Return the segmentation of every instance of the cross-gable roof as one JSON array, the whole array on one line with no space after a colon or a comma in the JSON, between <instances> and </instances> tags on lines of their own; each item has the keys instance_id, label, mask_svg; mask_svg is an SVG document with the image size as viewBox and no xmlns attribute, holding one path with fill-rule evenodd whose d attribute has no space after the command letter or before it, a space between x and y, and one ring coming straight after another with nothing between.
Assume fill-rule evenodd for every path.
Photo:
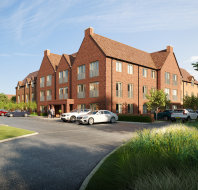
<instances>
[{"instance_id":1,"label":"cross-gable roof","mask_svg":"<svg viewBox=\"0 0 198 190\"><path fill-rule=\"evenodd\" d=\"M38 74L38 71L36 71L31 73L26 77L25 77L23 81L23 86L25 84L27 79L29 80L30 78L30 81L32 77L36 78ZM29 82L29 81L28 80L28 82Z\"/></svg>"},{"instance_id":2,"label":"cross-gable roof","mask_svg":"<svg viewBox=\"0 0 198 190\"><path fill-rule=\"evenodd\" d=\"M194 80L194 83L198 84L198 81L195 79L194 78L191 74L188 73L185 69L181 68L180 68L183 78L182 79L183 81L190 82L191 82L193 78Z\"/></svg>"},{"instance_id":3,"label":"cross-gable roof","mask_svg":"<svg viewBox=\"0 0 198 190\"><path fill-rule=\"evenodd\" d=\"M57 54L50 53L50 55L48 55L49 61L51 62L52 66L56 72L56 67L58 66L62 56Z\"/></svg>"},{"instance_id":4,"label":"cross-gable roof","mask_svg":"<svg viewBox=\"0 0 198 190\"><path fill-rule=\"evenodd\" d=\"M99 35L94 33L95 34L91 35L92 38L96 43L102 51L107 57L110 57L125 61L138 64L139 65L145 66L147 67L156 69L156 67L154 61L153 61L151 56L150 53L145 52L127 45L121 43L110 39Z\"/></svg>"}]
</instances>

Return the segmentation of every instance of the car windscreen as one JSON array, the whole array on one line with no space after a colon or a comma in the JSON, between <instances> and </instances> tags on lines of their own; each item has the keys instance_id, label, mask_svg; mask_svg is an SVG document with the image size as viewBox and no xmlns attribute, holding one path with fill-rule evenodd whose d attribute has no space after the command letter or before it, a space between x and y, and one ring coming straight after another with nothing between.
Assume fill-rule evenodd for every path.
<instances>
[{"instance_id":1,"label":"car windscreen","mask_svg":"<svg viewBox=\"0 0 198 190\"><path fill-rule=\"evenodd\" d=\"M94 114L98 113L98 111L94 111L89 114Z\"/></svg>"},{"instance_id":2,"label":"car windscreen","mask_svg":"<svg viewBox=\"0 0 198 190\"><path fill-rule=\"evenodd\" d=\"M75 109L71 111L70 112L70 113L79 112L81 110Z\"/></svg>"}]
</instances>

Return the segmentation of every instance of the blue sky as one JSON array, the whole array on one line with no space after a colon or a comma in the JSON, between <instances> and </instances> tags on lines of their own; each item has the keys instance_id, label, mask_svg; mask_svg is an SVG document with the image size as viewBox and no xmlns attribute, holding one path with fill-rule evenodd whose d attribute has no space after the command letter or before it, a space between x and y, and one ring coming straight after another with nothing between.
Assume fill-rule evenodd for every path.
<instances>
[{"instance_id":1,"label":"blue sky","mask_svg":"<svg viewBox=\"0 0 198 190\"><path fill-rule=\"evenodd\" d=\"M15 94L15 89L17 82L22 80L30 73L39 70L42 61L44 50L49 49L52 53L61 54L65 53L70 54L77 52L80 46L84 36L84 30L90 26L94 28L94 32L101 35L150 53L164 49L168 45L172 45L180 67L189 71L194 77L198 79L198 72L194 71L191 63L198 62L198 0L151 0L147 1L139 0L96 0L92 1L68 0L36 0L32 1L26 0L1 0L0 7L0 93Z\"/></svg>"}]
</instances>

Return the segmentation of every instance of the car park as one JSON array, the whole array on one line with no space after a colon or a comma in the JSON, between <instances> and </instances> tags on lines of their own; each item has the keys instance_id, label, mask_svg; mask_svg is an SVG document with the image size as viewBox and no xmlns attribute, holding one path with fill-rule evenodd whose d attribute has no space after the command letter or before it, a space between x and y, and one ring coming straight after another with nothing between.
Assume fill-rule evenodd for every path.
<instances>
[{"instance_id":1,"label":"car park","mask_svg":"<svg viewBox=\"0 0 198 190\"><path fill-rule=\"evenodd\" d=\"M68 121L76 121L76 119L78 116L87 114L91 112L91 109L75 109L70 112L68 113L63 113L61 116L61 120L65 122Z\"/></svg>"},{"instance_id":2,"label":"car park","mask_svg":"<svg viewBox=\"0 0 198 190\"><path fill-rule=\"evenodd\" d=\"M165 110L163 111L158 113L157 115L157 119L163 119L167 121L167 120L171 119L171 115L173 112L173 110ZM156 120L156 113L154 113L154 117Z\"/></svg>"},{"instance_id":3,"label":"car park","mask_svg":"<svg viewBox=\"0 0 198 190\"><path fill-rule=\"evenodd\" d=\"M177 120L188 121L197 119L197 113L195 112L191 109L176 109L171 115L171 120L172 122Z\"/></svg>"},{"instance_id":4,"label":"car park","mask_svg":"<svg viewBox=\"0 0 198 190\"><path fill-rule=\"evenodd\" d=\"M77 118L77 122L80 124L89 124L91 125L95 123L105 122L109 122L113 123L118 120L118 116L112 112L107 110L96 110L86 115L78 116Z\"/></svg>"},{"instance_id":5,"label":"car park","mask_svg":"<svg viewBox=\"0 0 198 190\"><path fill-rule=\"evenodd\" d=\"M4 116L9 112L7 110L0 110L0 116Z\"/></svg>"},{"instance_id":6,"label":"car park","mask_svg":"<svg viewBox=\"0 0 198 190\"><path fill-rule=\"evenodd\" d=\"M8 112L7 115L7 117L18 117L22 116L26 117L31 114L27 111L16 110L12 112Z\"/></svg>"}]
</instances>

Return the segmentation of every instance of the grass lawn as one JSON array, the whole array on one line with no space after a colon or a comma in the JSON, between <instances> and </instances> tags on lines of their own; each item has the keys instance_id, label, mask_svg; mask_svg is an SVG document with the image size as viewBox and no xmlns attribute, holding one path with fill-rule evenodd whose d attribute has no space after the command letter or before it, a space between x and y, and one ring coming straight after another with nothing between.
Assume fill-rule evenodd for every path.
<instances>
[{"instance_id":1,"label":"grass lawn","mask_svg":"<svg viewBox=\"0 0 198 190\"><path fill-rule=\"evenodd\" d=\"M156 129L152 130L146 129L142 131L137 131L136 136L121 147L109 157L105 161L93 176L89 182L85 190L118 190L172 190L178 189L181 190L198 190L198 182L197 178L198 168L198 125L197 123L188 123L186 124L176 124L160 129Z\"/></svg>"},{"instance_id":2,"label":"grass lawn","mask_svg":"<svg viewBox=\"0 0 198 190\"><path fill-rule=\"evenodd\" d=\"M7 126L0 126L0 140L3 140L9 138L20 136L34 133L36 132L32 131L31 131L23 129L13 127Z\"/></svg>"},{"instance_id":3,"label":"grass lawn","mask_svg":"<svg viewBox=\"0 0 198 190\"><path fill-rule=\"evenodd\" d=\"M30 113L31 116L38 116L38 114L36 113Z\"/></svg>"}]
</instances>

